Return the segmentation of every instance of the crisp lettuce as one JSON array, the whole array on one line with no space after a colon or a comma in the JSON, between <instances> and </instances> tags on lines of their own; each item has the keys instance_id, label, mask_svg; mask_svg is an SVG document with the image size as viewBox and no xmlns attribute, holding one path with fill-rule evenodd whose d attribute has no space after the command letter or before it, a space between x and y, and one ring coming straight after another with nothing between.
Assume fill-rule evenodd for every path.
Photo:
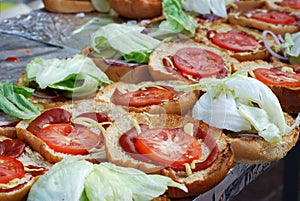
<instances>
[{"instance_id":1,"label":"crisp lettuce","mask_svg":"<svg viewBox=\"0 0 300 201\"><path fill-rule=\"evenodd\" d=\"M65 94L70 97L83 97L89 94L95 93L100 85L112 83L111 82L105 73L100 70L91 59L83 55L74 55L74 57L65 59L48 59L36 58L26 65L26 82L35 81L41 89L50 88L59 89L65 91Z\"/></svg>"},{"instance_id":2,"label":"crisp lettuce","mask_svg":"<svg viewBox=\"0 0 300 201\"><path fill-rule=\"evenodd\" d=\"M56 163L45 175L41 176L31 189L28 196L28 201L68 200L77 201L106 201L119 200L117 201L140 200L147 201L157 197L163 194L167 190L168 186L178 188L187 191L187 187L174 181L169 177L163 176L161 175L147 174L137 169L117 166L114 164L107 162L103 162L99 164L93 164L84 160L78 160L70 157L64 159L60 162Z\"/></svg>"},{"instance_id":3,"label":"crisp lettuce","mask_svg":"<svg viewBox=\"0 0 300 201\"><path fill-rule=\"evenodd\" d=\"M168 31L177 33L182 32L186 32L187 35L192 36L193 36L197 27L197 23L195 19L191 16L185 13L182 8L182 1L180 0L164 0L162 1L163 11L166 17L166 20L162 21L159 26L159 29L164 30L168 30Z\"/></svg>"},{"instance_id":4,"label":"crisp lettuce","mask_svg":"<svg viewBox=\"0 0 300 201\"><path fill-rule=\"evenodd\" d=\"M300 32L296 32L298 33L291 34L289 33L285 34L284 38L284 42L275 46L275 51L278 52L282 50L285 57L289 58L289 62L292 64L300 64Z\"/></svg>"},{"instance_id":5,"label":"crisp lettuce","mask_svg":"<svg viewBox=\"0 0 300 201\"><path fill-rule=\"evenodd\" d=\"M69 201L73 201L86 200L83 195L84 191L84 181L87 176L93 169L93 164L84 160L78 160L71 158L66 158L59 162L53 165L50 170L40 177L36 183L32 187L29 193L27 201L63 201L61 200Z\"/></svg>"},{"instance_id":6,"label":"crisp lettuce","mask_svg":"<svg viewBox=\"0 0 300 201\"><path fill-rule=\"evenodd\" d=\"M124 57L126 62L132 61L138 63L147 63L150 53L162 42L146 34L142 33L145 28L137 25L127 24L120 24L112 23L105 26L100 27L97 31L92 34L90 42L91 47L95 50L97 56L108 58L113 58Z\"/></svg>"},{"instance_id":7,"label":"crisp lettuce","mask_svg":"<svg viewBox=\"0 0 300 201\"><path fill-rule=\"evenodd\" d=\"M123 201L132 200L141 200L145 201L150 200L157 197L162 194L167 190L168 186L176 187L181 189L187 192L187 188L182 184L174 182L171 178L160 175L155 175L147 174L141 171L134 168L129 168L117 166L111 163L102 163L95 166L94 170L91 173L86 179L85 184L85 191L87 196L89 200L96 201L125 200Z\"/></svg>"},{"instance_id":8,"label":"crisp lettuce","mask_svg":"<svg viewBox=\"0 0 300 201\"><path fill-rule=\"evenodd\" d=\"M206 91L206 93L202 95L195 105L192 112L192 116L218 128L230 130L237 132L244 131L255 131L268 142L280 142L282 138L282 135L290 131L294 126L299 124L299 119L291 128L286 124L283 111L277 98L273 92L265 85L256 79L248 77L242 74L237 73L223 79L210 78L201 80L200 82L191 86L193 90L198 88ZM182 87L177 87L176 90L187 90L190 86L184 86Z\"/></svg>"},{"instance_id":9,"label":"crisp lettuce","mask_svg":"<svg viewBox=\"0 0 300 201\"><path fill-rule=\"evenodd\" d=\"M0 83L0 110L1 110L7 114L22 119L28 119L33 118L39 115L40 115L40 110L41 108L35 105L27 99L27 98L31 97L34 90L30 88L22 86L17 86L11 83L7 82L5 83Z\"/></svg>"}]
</instances>

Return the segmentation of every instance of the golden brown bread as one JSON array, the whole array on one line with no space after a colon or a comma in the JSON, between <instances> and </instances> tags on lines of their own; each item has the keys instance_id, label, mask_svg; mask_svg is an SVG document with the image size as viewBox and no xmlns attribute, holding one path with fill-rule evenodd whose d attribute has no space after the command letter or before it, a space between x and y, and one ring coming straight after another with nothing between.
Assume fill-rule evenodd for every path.
<instances>
[{"instance_id":1,"label":"golden brown bread","mask_svg":"<svg viewBox=\"0 0 300 201\"><path fill-rule=\"evenodd\" d=\"M240 0L235 3L237 6L237 10L240 11L246 11L254 9L261 8L265 6L265 1L259 0Z\"/></svg>"},{"instance_id":2,"label":"golden brown bread","mask_svg":"<svg viewBox=\"0 0 300 201\"><path fill-rule=\"evenodd\" d=\"M90 150L89 154L85 155L74 155L62 153L57 152L52 149L42 140L27 130L27 128L33 119L31 120L23 120L17 124L16 129L17 134L18 138L23 140L29 144L32 148L46 158L49 162L54 163L61 161L64 157L71 156L81 159L85 159L92 162L106 161L106 155L102 146L100 150ZM99 112L106 115L113 121L117 118L127 113L123 108L114 105L110 103L98 102L91 100L84 100L86 101L81 101L71 104L66 104L59 107L71 112L73 117L74 117L82 113L89 112ZM100 130L96 129L94 132L100 134Z\"/></svg>"},{"instance_id":3,"label":"golden brown bread","mask_svg":"<svg viewBox=\"0 0 300 201\"><path fill-rule=\"evenodd\" d=\"M151 18L156 17L162 14L162 0L109 0L109 2L112 8L121 16L127 18L136 19L147 18Z\"/></svg>"},{"instance_id":4,"label":"golden brown bread","mask_svg":"<svg viewBox=\"0 0 300 201\"><path fill-rule=\"evenodd\" d=\"M278 24L273 24L261 21L251 18L252 12L256 12L257 11L262 12L266 12L266 10L264 9L254 9L256 10L249 11L247 14L243 12L233 12L228 14L228 19L230 23L240 25L242 26L255 28L264 31L262 30L267 30L271 31L276 34L280 34L283 36L287 33L294 33L300 30L300 26L298 25L299 21L299 17L295 14L292 15L297 19L296 23L286 25Z\"/></svg>"},{"instance_id":5,"label":"golden brown bread","mask_svg":"<svg viewBox=\"0 0 300 201\"><path fill-rule=\"evenodd\" d=\"M32 185L36 182L39 177L39 175L37 176L33 176L29 173L25 173L24 177L20 179L19 183L21 184L26 181L26 184L20 188L18 188L12 191L8 192L0 192L0 200L3 201L25 201L28 193L31 188ZM24 151L21 156L20 156L16 159L21 162L25 166L32 165L36 167L43 167L41 168L49 169L52 165L47 161L38 153L34 151L28 146L26 144ZM0 135L0 141L2 141L11 138L9 137Z\"/></svg>"},{"instance_id":6,"label":"golden brown bread","mask_svg":"<svg viewBox=\"0 0 300 201\"><path fill-rule=\"evenodd\" d=\"M224 23L218 21L214 22L207 22L203 21L205 22L200 23L197 29L194 40L197 42L206 44L215 48L219 48L222 51L224 51L229 55L235 58L240 61L247 61L260 59L263 60L268 60L270 54L266 48L262 45L262 34L260 31L237 25ZM211 37L213 37L213 32L220 33L224 33L230 31L241 31L252 37L256 38L255 39L259 44L257 48L255 50L239 52L230 50L220 47L212 42L212 40L208 38L211 32Z\"/></svg>"},{"instance_id":7,"label":"golden brown bread","mask_svg":"<svg viewBox=\"0 0 300 201\"><path fill-rule=\"evenodd\" d=\"M174 99L170 101L166 101L162 103L157 105L158 104L147 106L140 107L126 106L122 106L130 112L137 112L160 113L170 113L182 115L186 114L193 106L198 99L200 95L200 91L190 91L188 92L174 93L178 95ZM157 86L174 87L178 85L184 84L186 83L178 80L171 80L169 81L148 81L142 82L135 84L131 84L122 82L118 82L108 85L96 95L95 100L98 100L107 102L111 102L111 98L113 94L116 89L120 89L128 91L135 91L141 88L149 86Z\"/></svg>"},{"instance_id":8,"label":"golden brown bread","mask_svg":"<svg viewBox=\"0 0 300 201\"><path fill-rule=\"evenodd\" d=\"M294 147L299 137L299 130L300 132L299 126L290 132L285 134L282 138L282 142L278 143L270 143L261 138L245 137L232 137L228 136L228 140L231 144L234 152L234 159L236 163L256 164L269 162L274 161L281 159L286 156L286 155L291 148ZM285 113L285 118L288 125L291 126L295 121L291 116Z\"/></svg>"},{"instance_id":9,"label":"golden brown bread","mask_svg":"<svg viewBox=\"0 0 300 201\"><path fill-rule=\"evenodd\" d=\"M297 2L298 2L298 8L295 7L295 8L290 7L286 5L282 5L282 2L284 2L284 0L264 0L265 2L266 8L268 9L284 11L287 11L300 14L299 1L294 1Z\"/></svg>"},{"instance_id":10,"label":"golden brown bread","mask_svg":"<svg viewBox=\"0 0 300 201\"><path fill-rule=\"evenodd\" d=\"M233 166L233 155L231 147L224 136L224 134L218 129L213 128L202 122L192 118L184 117L177 115L163 114L165 115L159 115L144 113L131 113L127 116L124 116L114 122L112 126L108 128L106 136L105 144L108 160L118 165L137 168L148 173L160 173L170 177L177 182L184 183L188 189L188 194L176 188L169 188L167 192L169 197L183 197L197 195L210 189L216 185L226 176L228 171ZM185 126L188 123L193 123L194 125L198 125L206 131L215 139L219 150L217 159L212 165L205 169L193 172L189 177L185 172L176 172L171 169L137 160L133 158L126 152L123 149L119 144L119 139L121 135L132 128L133 128L133 121L139 124L144 124L149 125L150 128L177 128ZM208 153L204 151L203 155L207 157Z\"/></svg>"},{"instance_id":11,"label":"golden brown bread","mask_svg":"<svg viewBox=\"0 0 300 201\"><path fill-rule=\"evenodd\" d=\"M45 9L52 12L63 13L73 13L86 12L90 12L95 11L95 9L92 4L90 0L43 0L44 5Z\"/></svg>"}]
</instances>

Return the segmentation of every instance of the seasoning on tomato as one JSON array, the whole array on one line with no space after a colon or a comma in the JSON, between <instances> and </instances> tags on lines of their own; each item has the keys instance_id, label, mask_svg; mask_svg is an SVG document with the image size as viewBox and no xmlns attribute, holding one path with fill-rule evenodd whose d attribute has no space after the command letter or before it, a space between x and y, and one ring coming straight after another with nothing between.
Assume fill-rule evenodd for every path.
<instances>
[{"instance_id":1,"label":"seasoning on tomato","mask_svg":"<svg viewBox=\"0 0 300 201\"><path fill-rule=\"evenodd\" d=\"M151 87L146 87L138 89L140 90L135 91L122 93L116 88L114 92L111 97L111 101L116 104L119 105L135 107L141 107L160 104L165 101L171 100L175 97L174 91L169 88L168 88L160 86Z\"/></svg>"},{"instance_id":2,"label":"seasoning on tomato","mask_svg":"<svg viewBox=\"0 0 300 201\"><path fill-rule=\"evenodd\" d=\"M44 127L37 132L36 136L42 139L49 147L58 152L69 154L80 154L84 155L89 153L92 148L97 148L102 145L104 141L102 136L95 133L89 129L85 127L77 126L73 126L72 124L64 123L57 124L50 124Z\"/></svg>"},{"instance_id":3,"label":"seasoning on tomato","mask_svg":"<svg viewBox=\"0 0 300 201\"><path fill-rule=\"evenodd\" d=\"M23 177L24 177L25 172L24 171L24 167L22 163L16 159L11 157L7 156L0 155L0 183L2 184L6 184L10 182L12 180L16 178L20 179Z\"/></svg>"},{"instance_id":4,"label":"seasoning on tomato","mask_svg":"<svg viewBox=\"0 0 300 201\"><path fill-rule=\"evenodd\" d=\"M261 21L277 25L279 24L282 25L287 25L295 23L296 21L295 17L288 14L287 13L273 10L272 11L264 12L256 12L251 15L251 18Z\"/></svg>"},{"instance_id":5,"label":"seasoning on tomato","mask_svg":"<svg viewBox=\"0 0 300 201\"><path fill-rule=\"evenodd\" d=\"M243 31L235 30L230 30L232 31L216 33L212 35L211 41L216 45L222 48L233 51L238 52L244 52L253 50L257 48L259 44L257 40L252 36Z\"/></svg>"},{"instance_id":6,"label":"seasoning on tomato","mask_svg":"<svg viewBox=\"0 0 300 201\"><path fill-rule=\"evenodd\" d=\"M178 50L173 57L173 61L175 66L183 73L196 77L216 77L218 78L224 73L225 65L224 61L221 56L218 55L208 50L202 49L203 48L198 48L186 47L188 48L183 48Z\"/></svg>"},{"instance_id":7,"label":"seasoning on tomato","mask_svg":"<svg viewBox=\"0 0 300 201\"><path fill-rule=\"evenodd\" d=\"M296 71L291 72L287 71L284 71L283 68L279 67L280 68L274 68L270 69L260 68L254 70L255 77L262 82L268 85L278 86L295 87L300 87L300 73Z\"/></svg>"},{"instance_id":8,"label":"seasoning on tomato","mask_svg":"<svg viewBox=\"0 0 300 201\"><path fill-rule=\"evenodd\" d=\"M298 0L283 0L279 5L284 7L288 7L294 9L298 9L296 10L300 9L300 1Z\"/></svg>"},{"instance_id":9,"label":"seasoning on tomato","mask_svg":"<svg viewBox=\"0 0 300 201\"><path fill-rule=\"evenodd\" d=\"M201 145L196 138L184 132L183 129L177 128L152 128L143 132L137 136L135 144L137 151L142 154L146 154L150 158L156 161L171 165L178 166L182 165L185 163L189 163L200 158L202 153Z\"/></svg>"}]
</instances>

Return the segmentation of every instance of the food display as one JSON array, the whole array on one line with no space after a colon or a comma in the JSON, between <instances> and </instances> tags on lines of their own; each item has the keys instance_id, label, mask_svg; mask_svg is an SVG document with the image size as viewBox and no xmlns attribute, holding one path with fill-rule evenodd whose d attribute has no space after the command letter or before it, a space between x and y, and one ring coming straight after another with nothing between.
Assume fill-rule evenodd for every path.
<instances>
[{"instance_id":1,"label":"food display","mask_svg":"<svg viewBox=\"0 0 300 201\"><path fill-rule=\"evenodd\" d=\"M68 58L35 58L27 63L15 83L5 82L0 83L0 110L1 114L0 137L0 200L6 201L37 200L172 200L192 198L209 191L221 183L235 165L268 163L280 160L295 146L299 138L300 112L300 19L299 0L242 0L238 1L202 0L123 1L119 0L44 0L45 12L73 15L84 19L84 13L104 14L117 19L103 24L85 36L89 42Z\"/></svg>"}]
</instances>

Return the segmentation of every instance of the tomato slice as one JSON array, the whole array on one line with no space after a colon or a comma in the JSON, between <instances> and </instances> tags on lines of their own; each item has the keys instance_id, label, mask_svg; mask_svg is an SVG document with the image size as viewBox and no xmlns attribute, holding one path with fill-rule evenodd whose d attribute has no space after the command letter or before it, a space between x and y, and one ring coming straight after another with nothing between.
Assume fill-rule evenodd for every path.
<instances>
[{"instance_id":1,"label":"tomato slice","mask_svg":"<svg viewBox=\"0 0 300 201\"><path fill-rule=\"evenodd\" d=\"M137 91L122 93L117 89L114 92L111 98L111 101L116 104L126 106L137 107L141 107L160 104L165 101L172 100L173 100L174 96L175 96L174 93L175 92L170 89L162 87L145 87L147 88L140 89Z\"/></svg>"},{"instance_id":2,"label":"tomato slice","mask_svg":"<svg viewBox=\"0 0 300 201\"><path fill-rule=\"evenodd\" d=\"M280 69L282 68L277 68L269 69L259 68L254 70L254 73L257 79L264 83L268 85L281 86L296 87L300 87L300 74L298 73L284 72Z\"/></svg>"},{"instance_id":3,"label":"tomato slice","mask_svg":"<svg viewBox=\"0 0 300 201\"><path fill-rule=\"evenodd\" d=\"M145 131L138 135L136 139L135 145L139 153L148 155L148 157L160 162L176 166L182 165L185 163L190 163L194 160L199 159L202 153L201 146L197 139L190 135L185 133L182 129L166 128L153 128Z\"/></svg>"},{"instance_id":4,"label":"tomato slice","mask_svg":"<svg viewBox=\"0 0 300 201\"><path fill-rule=\"evenodd\" d=\"M17 178L21 179L24 175L25 174L24 169L24 167L22 163L16 159L11 157L7 156L0 155L0 183L5 184L10 183L8 182L16 178Z\"/></svg>"},{"instance_id":5,"label":"tomato slice","mask_svg":"<svg viewBox=\"0 0 300 201\"><path fill-rule=\"evenodd\" d=\"M27 128L27 130L34 134L36 134L44 125L53 123L69 123L71 120L72 114L69 112L61 108L53 108L43 112L43 113L31 122Z\"/></svg>"},{"instance_id":6,"label":"tomato slice","mask_svg":"<svg viewBox=\"0 0 300 201\"><path fill-rule=\"evenodd\" d=\"M291 24L295 22L297 22L296 21L295 17L292 16L287 14L287 13L275 11L270 11L265 13L263 12L257 12L253 14L252 14L251 18L261 21L273 24L279 24L286 25Z\"/></svg>"},{"instance_id":7,"label":"tomato slice","mask_svg":"<svg viewBox=\"0 0 300 201\"><path fill-rule=\"evenodd\" d=\"M18 139L5 139L7 140L0 141L0 155L3 155L8 156L13 158L17 158L17 157L21 156L24 151L26 145L22 140Z\"/></svg>"},{"instance_id":8,"label":"tomato slice","mask_svg":"<svg viewBox=\"0 0 300 201\"><path fill-rule=\"evenodd\" d=\"M253 50L257 48L259 44L257 40L252 36L247 34L247 33L242 31L234 30L235 31L231 31L219 33L214 34L214 35L211 39L213 43L220 47L225 49L230 50L237 52L243 52Z\"/></svg>"},{"instance_id":9,"label":"tomato slice","mask_svg":"<svg viewBox=\"0 0 300 201\"><path fill-rule=\"evenodd\" d=\"M300 1L298 0L283 0L280 4L280 6L292 8L297 10L300 9Z\"/></svg>"},{"instance_id":10,"label":"tomato slice","mask_svg":"<svg viewBox=\"0 0 300 201\"><path fill-rule=\"evenodd\" d=\"M75 155L78 154L88 154L90 149L98 147L103 141L102 136L98 135L87 128L79 126L74 126L70 124L62 123L60 124L51 124L43 128L38 132L37 131L36 136L42 139L49 147L58 152Z\"/></svg>"},{"instance_id":11,"label":"tomato slice","mask_svg":"<svg viewBox=\"0 0 300 201\"><path fill-rule=\"evenodd\" d=\"M183 48L178 50L173 57L174 63L175 66L182 72L192 76L199 77L210 77L214 76L218 77L224 70L225 63L224 62L221 56L218 55L210 51L199 48L193 48L187 47L189 48Z\"/></svg>"}]
</instances>

